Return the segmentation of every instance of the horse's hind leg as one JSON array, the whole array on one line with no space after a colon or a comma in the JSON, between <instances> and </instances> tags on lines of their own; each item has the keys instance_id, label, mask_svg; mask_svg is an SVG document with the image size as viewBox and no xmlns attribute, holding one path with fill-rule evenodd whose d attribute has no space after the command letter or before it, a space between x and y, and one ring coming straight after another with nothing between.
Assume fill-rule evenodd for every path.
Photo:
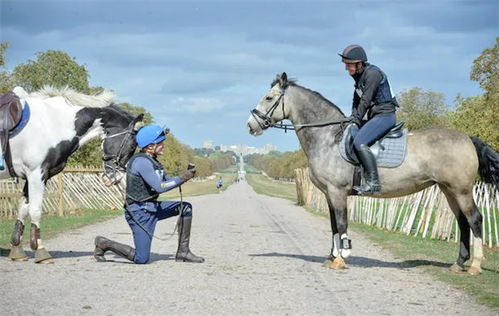
<instances>
[{"instance_id":1,"label":"horse's hind leg","mask_svg":"<svg viewBox=\"0 0 499 316\"><path fill-rule=\"evenodd\" d=\"M467 192L456 194L447 188L440 186L440 187L446 196L450 207L457 219L460 230L460 248L458 258L456 262L450 269L456 272L464 270L464 264L470 257L470 227L474 235L473 246L473 260L471 266L468 270L468 273L475 275L481 273L481 261L483 260L482 239L482 233L481 229L482 221L482 217L477 208L473 200L471 189Z\"/></svg>"},{"instance_id":2,"label":"horse's hind leg","mask_svg":"<svg viewBox=\"0 0 499 316\"><path fill-rule=\"evenodd\" d=\"M26 182L23 191L23 195L19 202L18 214L18 218L15 224L14 229L11 236L11 250L9 254L9 259L16 261L24 261L28 260L28 257L24 251L21 243L24 230L24 219L28 214L29 207L28 188L28 182Z\"/></svg>"},{"instance_id":3,"label":"horse's hind leg","mask_svg":"<svg viewBox=\"0 0 499 316\"><path fill-rule=\"evenodd\" d=\"M30 178L29 192L30 196L29 212L31 219L31 228L30 245L35 254L35 263L53 263L52 257L49 253L45 248L42 243L40 231L40 225L42 210L43 195L45 187L40 174L36 174Z\"/></svg>"},{"instance_id":4,"label":"horse's hind leg","mask_svg":"<svg viewBox=\"0 0 499 316\"><path fill-rule=\"evenodd\" d=\"M482 216L473 200L473 204L471 216L468 219L474 236L473 243L473 260L471 266L468 270L468 274L477 275L482 272L481 267L481 263L483 259L483 246L482 223Z\"/></svg>"}]
</instances>

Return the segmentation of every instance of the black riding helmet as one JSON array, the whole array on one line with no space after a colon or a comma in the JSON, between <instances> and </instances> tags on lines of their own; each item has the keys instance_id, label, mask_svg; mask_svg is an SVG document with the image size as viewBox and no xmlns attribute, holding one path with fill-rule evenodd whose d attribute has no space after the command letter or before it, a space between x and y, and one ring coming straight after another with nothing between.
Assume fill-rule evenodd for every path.
<instances>
[{"instance_id":1,"label":"black riding helmet","mask_svg":"<svg viewBox=\"0 0 499 316\"><path fill-rule=\"evenodd\" d=\"M367 62L367 56L364 49L359 45L354 44L346 47L341 54L337 54L342 57L342 61L345 63Z\"/></svg>"}]
</instances>

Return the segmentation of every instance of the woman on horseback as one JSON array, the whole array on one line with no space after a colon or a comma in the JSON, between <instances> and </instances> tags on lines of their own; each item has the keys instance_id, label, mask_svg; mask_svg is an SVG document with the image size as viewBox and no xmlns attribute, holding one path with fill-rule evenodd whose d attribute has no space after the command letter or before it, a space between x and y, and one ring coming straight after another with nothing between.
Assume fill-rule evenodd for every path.
<instances>
[{"instance_id":1,"label":"woman on horseback","mask_svg":"<svg viewBox=\"0 0 499 316\"><path fill-rule=\"evenodd\" d=\"M381 187L379 179L375 157L368 147L384 135L395 125L396 121L395 111L398 104L391 91L389 83L386 74L378 67L367 62L367 56L363 48L358 45L348 45L340 55L347 71L355 79L351 120L358 130L353 143L357 156L365 171L366 181L364 185L353 187L360 194L370 193L374 194L381 191Z\"/></svg>"}]
</instances>

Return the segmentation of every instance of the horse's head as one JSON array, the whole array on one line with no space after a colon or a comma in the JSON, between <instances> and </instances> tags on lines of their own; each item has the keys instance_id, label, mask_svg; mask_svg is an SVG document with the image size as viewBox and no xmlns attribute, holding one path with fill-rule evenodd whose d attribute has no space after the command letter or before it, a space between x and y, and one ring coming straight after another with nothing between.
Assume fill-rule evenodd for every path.
<instances>
[{"instance_id":1,"label":"horse's head","mask_svg":"<svg viewBox=\"0 0 499 316\"><path fill-rule=\"evenodd\" d=\"M134 118L127 113L121 113L117 111L121 115L112 115L112 119L104 124L104 129L105 133L104 140L102 144L104 168L104 173L102 177L104 183L108 186L116 184L123 180L126 170L126 164L135 151L137 144L135 138L137 131L142 127L144 114L141 114Z\"/></svg>"},{"instance_id":2,"label":"horse's head","mask_svg":"<svg viewBox=\"0 0 499 316\"><path fill-rule=\"evenodd\" d=\"M265 129L282 120L287 118L289 113L287 113L284 104L284 94L286 89L290 83L285 72L276 76L276 79L271 83L271 88L263 97L255 109L251 110L251 114L249 117L247 124L250 134L256 136L261 135Z\"/></svg>"}]
</instances>

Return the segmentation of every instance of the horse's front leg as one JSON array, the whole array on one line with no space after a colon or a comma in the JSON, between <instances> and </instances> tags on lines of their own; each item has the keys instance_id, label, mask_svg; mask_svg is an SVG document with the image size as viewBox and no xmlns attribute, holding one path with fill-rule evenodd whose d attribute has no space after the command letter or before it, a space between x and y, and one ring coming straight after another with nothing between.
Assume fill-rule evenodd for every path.
<instances>
[{"instance_id":1,"label":"horse's front leg","mask_svg":"<svg viewBox=\"0 0 499 316\"><path fill-rule=\"evenodd\" d=\"M336 229L332 229L333 237L332 257L334 257L329 265L330 268L335 269L343 269L347 267L344 258L349 257L351 252L351 241L348 237L347 232L348 225L347 210L347 197L346 192L336 189L328 190L328 195L330 214L334 214L334 221L331 220L332 227L335 221L336 225Z\"/></svg>"},{"instance_id":2,"label":"horse's front leg","mask_svg":"<svg viewBox=\"0 0 499 316\"><path fill-rule=\"evenodd\" d=\"M40 229L40 224L42 212L42 206L45 184L42 179L41 172L34 175L29 179L29 195L30 199L29 208L29 214L31 218L31 228L30 245L35 254L35 263L53 263L52 257L42 244Z\"/></svg>"},{"instance_id":3,"label":"horse's front leg","mask_svg":"<svg viewBox=\"0 0 499 316\"><path fill-rule=\"evenodd\" d=\"M28 215L29 207L28 182L26 182L23 190L23 194L19 202L18 215L11 237L11 250L9 254L9 259L16 261L24 261L28 260L28 257L23 249L22 244L22 238L24 230L24 218Z\"/></svg>"},{"instance_id":4,"label":"horse's front leg","mask_svg":"<svg viewBox=\"0 0 499 316\"><path fill-rule=\"evenodd\" d=\"M339 236L337 227L335 214L333 206L330 200L328 195L326 195L328 206L330 218L330 222L332 234L332 245L330 254L326 259L323 264L328 267L330 266L330 265L339 254Z\"/></svg>"}]
</instances>

